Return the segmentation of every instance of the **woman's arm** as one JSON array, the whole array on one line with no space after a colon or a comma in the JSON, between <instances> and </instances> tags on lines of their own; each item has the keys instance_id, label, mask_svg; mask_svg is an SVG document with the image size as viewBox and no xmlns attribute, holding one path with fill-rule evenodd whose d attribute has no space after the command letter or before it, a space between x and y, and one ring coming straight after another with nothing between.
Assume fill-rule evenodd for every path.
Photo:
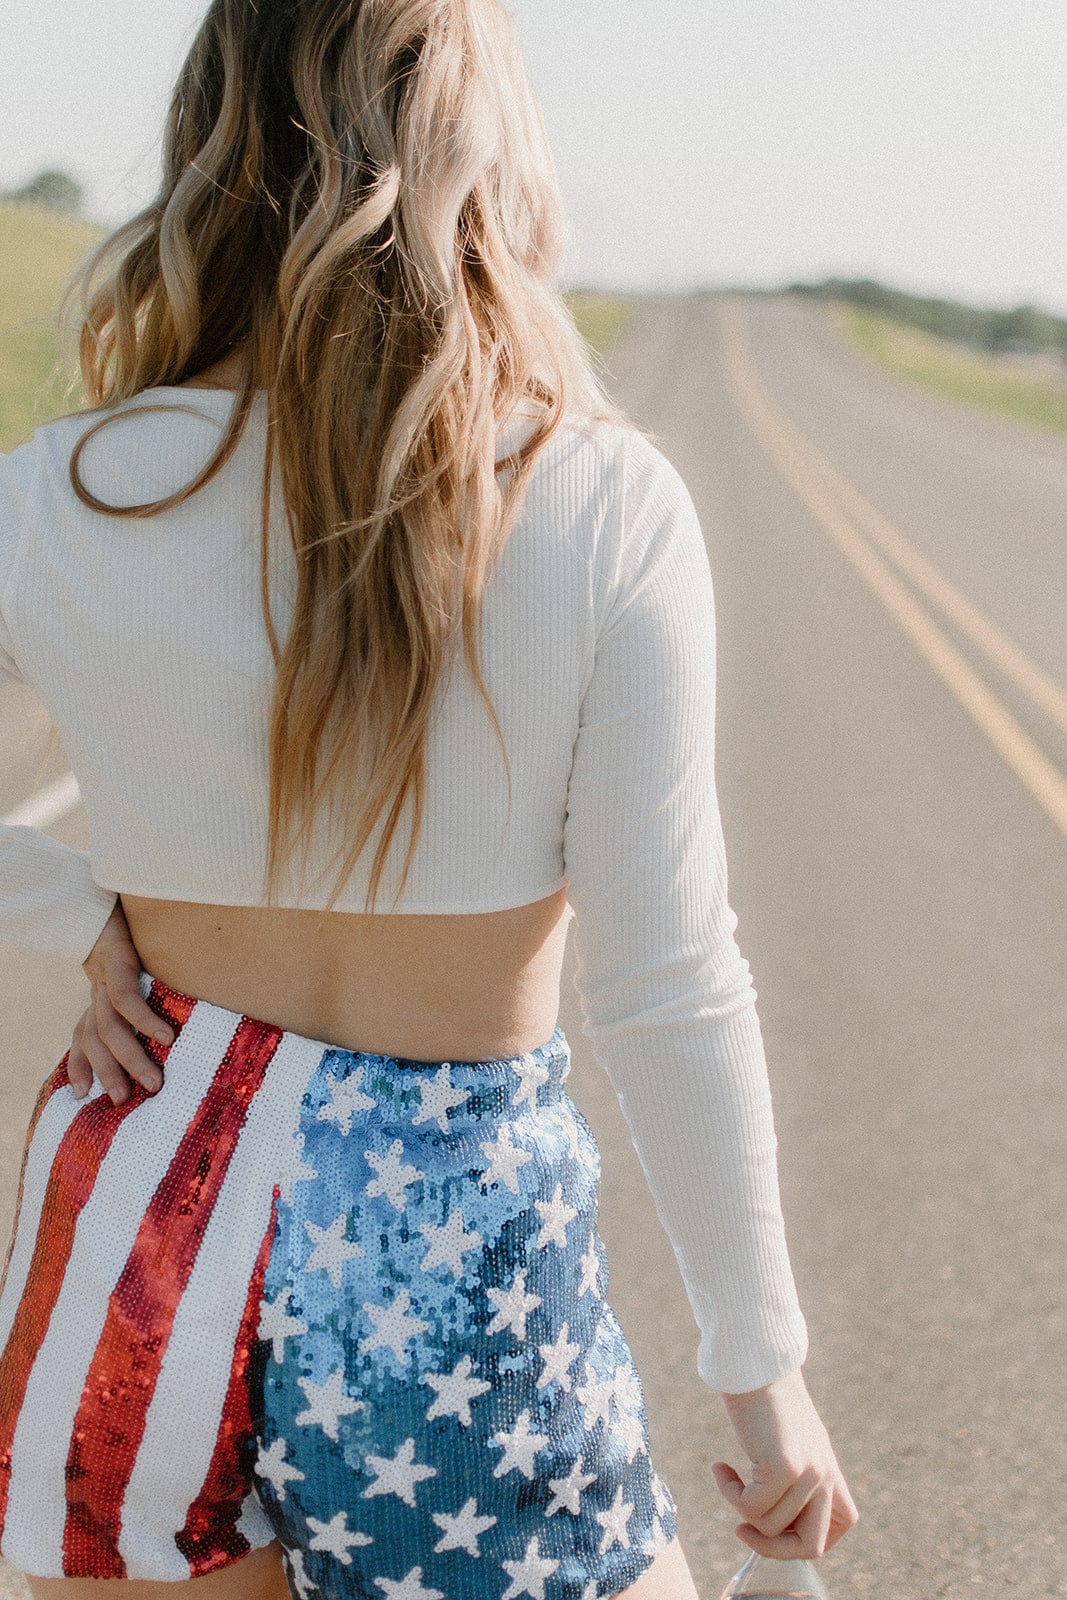
<instances>
[{"instance_id":1,"label":"woman's arm","mask_svg":"<svg viewBox=\"0 0 1067 1600\"><path fill-rule=\"evenodd\" d=\"M0 941L28 950L85 961L108 920L119 896L93 882L88 854L64 844L28 825L0 823ZM5 599L14 575L21 539L29 527L28 513L16 493L10 466L15 457L0 454L0 682L26 682L17 660L16 644L6 621Z\"/></svg>"},{"instance_id":2,"label":"woman's arm","mask_svg":"<svg viewBox=\"0 0 1067 1600\"><path fill-rule=\"evenodd\" d=\"M709 1387L734 1394L768 1384L801 1367L809 1342L787 1252L777 1176L777 1144L763 1043L750 972L734 938L737 919L728 901L726 856L715 784L716 633L711 568L693 501L677 471L649 441L627 429L616 506L602 533L595 657L583 699L570 781L564 844L584 1031L615 1090L664 1228L670 1238L700 1333L697 1370Z\"/></svg>"},{"instance_id":3,"label":"woman's arm","mask_svg":"<svg viewBox=\"0 0 1067 1600\"><path fill-rule=\"evenodd\" d=\"M93 881L87 852L76 850L29 826L0 824L0 942L12 944L26 950L84 961L92 951L119 897Z\"/></svg>"}]
</instances>

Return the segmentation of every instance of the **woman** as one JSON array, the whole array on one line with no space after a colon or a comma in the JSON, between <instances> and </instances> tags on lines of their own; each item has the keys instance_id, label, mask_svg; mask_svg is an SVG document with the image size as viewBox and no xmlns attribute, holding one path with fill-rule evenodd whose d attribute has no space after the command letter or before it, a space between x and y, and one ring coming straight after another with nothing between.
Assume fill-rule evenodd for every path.
<instances>
[{"instance_id":1,"label":"woman","mask_svg":"<svg viewBox=\"0 0 1067 1600\"><path fill-rule=\"evenodd\" d=\"M694 1600L671 1493L651 1460L642 1385L610 1303L596 1208L601 1152L565 1086L571 1047L555 1020L570 911L585 1032L618 1093L701 1330L698 1372L722 1396L754 1476L713 1467L745 1543L772 1556L819 1555L856 1522L856 1510L801 1375L808 1341L785 1248L767 1077L749 970L736 947L713 770L714 616L709 563L691 497L663 454L608 403L554 286L562 217L542 128L499 0L214 0L182 69L168 117L161 196L86 263L81 371L92 408L41 426L0 470L0 670L34 687L53 715L92 819L87 853L21 827L3 830L0 925L7 940L83 960L93 999L32 1112L0 1302L0 1548L43 1600L99 1593L99 1579L131 1581L146 1598L184 1579L206 1596Z\"/></svg>"}]
</instances>

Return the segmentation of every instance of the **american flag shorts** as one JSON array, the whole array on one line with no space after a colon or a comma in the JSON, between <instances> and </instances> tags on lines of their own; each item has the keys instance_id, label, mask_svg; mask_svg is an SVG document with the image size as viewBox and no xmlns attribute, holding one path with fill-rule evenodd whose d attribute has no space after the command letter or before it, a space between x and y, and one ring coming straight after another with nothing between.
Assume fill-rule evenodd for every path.
<instances>
[{"instance_id":1,"label":"american flag shorts","mask_svg":"<svg viewBox=\"0 0 1067 1600\"><path fill-rule=\"evenodd\" d=\"M155 1096L139 1086L117 1107L99 1083L76 1100L62 1057L41 1086L26 1135L14 1225L0 1286L0 1553L24 1574L178 1580L205 1574L277 1539L291 1591L302 1600L594 1600L630 1586L676 1534L676 1504L651 1460L644 1393L621 1327L605 1297L608 1262L596 1223L601 1154L590 1126L564 1087L571 1051L562 1029L522 1056L473 1062L421 1062L332 1046L177 991L142 970L141 993L176 1032L170 1047L137 1035L165 1074Z\"/></svg>"}]
</instances>

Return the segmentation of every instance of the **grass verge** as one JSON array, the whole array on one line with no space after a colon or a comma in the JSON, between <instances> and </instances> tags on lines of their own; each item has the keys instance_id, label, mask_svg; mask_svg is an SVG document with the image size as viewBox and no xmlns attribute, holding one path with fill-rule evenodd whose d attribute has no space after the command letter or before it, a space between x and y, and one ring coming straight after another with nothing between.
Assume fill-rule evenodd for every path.
<instances>
[{"instance_id":1,"label":"grass verge","mask_svg":"<svg viewBox=\"0 0 1067 1600\"><path fill-rule=\"evenodd\" d=\"M963 403L1057 433L1067 433L1067 379L1009 369L997 361L877 313L842 302L830 302L830 312L838 328L853 347L896 376Z\"/></svg>"},{"instance_id":2,"label":"grass verge","mask_svg":"<svg viewBox=\"0 0 1067 1600\"><path fill-rule=\"evenodd\" d=\"M568 305L583 337L599 356L604 357L610 352L629 324L633 314L633 307L624 297L596 293L576 292L566 296Z\"/></svg>"},{"instance_id":3,"label":"grass verge","mask_svg":"<svg viewBox=\"0 0 1067 1600\"><path fill-rule=\"evenodd\" d=\"M78 263L102 234L99 227L45 208L0 202L0 450L9 451L42 423L80 403L80 388L68 402L65 395L65 381L54 374L56 351L52 320L61 289Z\"/></svg>"}]
</instances>

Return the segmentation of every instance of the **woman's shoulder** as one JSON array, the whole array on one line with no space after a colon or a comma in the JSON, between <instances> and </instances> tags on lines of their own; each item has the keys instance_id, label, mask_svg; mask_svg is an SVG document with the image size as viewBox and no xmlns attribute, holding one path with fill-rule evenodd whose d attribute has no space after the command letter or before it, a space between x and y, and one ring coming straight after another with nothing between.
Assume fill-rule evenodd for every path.
<instances>
[{"instance_id":1,"label":"woman's shoulder","mask_svg":"<svg viewBox=\"0 0 1067 1600\"><path fill-rule=\"evenodd\" d=\"M692 520L695 514L693 498L684 477L658 437L626 417L601 418L569 418L558 447L560 456L579 457L596 480L604 503L615 509L609 520L615 524L617 537L625 543L638 536L641 525L654 522L675 526Z\"/></svg>"},{"instance_id":2,"label":"woman's shoulder","mask_svg":"<svg viewBox=\"0 0 1067 1600\"><path fill-rule=\"evenodd\" d=\"M70 454L79 439L101 421L114 419L116 427L103 426L87 444L85 455L137 455L145 441L142 429L162 431L172 446L179 439L188 443L190 433L199 434L196 423L203 424L204 435L216 438L233 395L229 392L171 388L147 389L113 406L76 410L37 424L23 440L0 455L0 466L10 482L47 462L61 462L65 473ZM603 479L622 481L625 474L637 479L672 476L674 469L653 435L622 414L594 415L569 408L540 453L543 467L566 465L579 457ZM520 401L499 428L496 454L498 460L517 447L543 414L530 402ZM174 429L176 414L189 419L193 426Z\"/></svg>"},{"instance_id":3,"label":"woman's shoulder","mask_svg":"<svg viewBox=\"0 0 1067 1600\"><path fill-rule=\"evenodd\" d=\"M0 498L20 496L34 507L46 504L54 512L83 510L71 482L71 464L77 446L85 440L78 458L78 474L88 491L113 504L162 497L181 487L203 464L206 452L216 447L225 416L213 392L205 405L203 395L170 390L145 390L112 406L72 410L37 424L10 452L0 455ZM175 415L182 417L182 427L174 427Z\"/></svg>"},{"instance_id":4,"label":"woman's shoulder","mask_svg":"<svg viewBox=\"0 0 1067 1600\"><path fill-rule=\"evenodd\" d=\"M662 491L685 492L681 477L655 435L621 413L612 415L597 415L568 410L542 450L539 464L543 471L573 471L577 466L595 478L599 487L615 491L619 497L649 485ZM537 413L531 406L518 407L501 430L498 458L536 424Z\"/></svg>"}]
</instances>

